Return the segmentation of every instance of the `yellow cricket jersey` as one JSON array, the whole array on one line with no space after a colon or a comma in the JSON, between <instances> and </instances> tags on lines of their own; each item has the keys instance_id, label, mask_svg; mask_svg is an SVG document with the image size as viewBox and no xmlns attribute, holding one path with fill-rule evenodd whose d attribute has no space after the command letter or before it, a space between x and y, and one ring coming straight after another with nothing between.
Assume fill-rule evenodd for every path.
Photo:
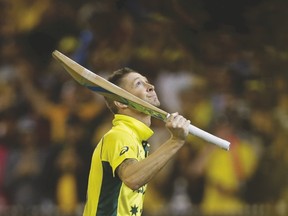
<instances>
[{"instance_id":1,"label":"yellow cricket jersey","mask_svg":"<svg viewBox=\"0 0 288 216\"><path fill-rule=\"evenodd\" d=\"M112 129L105 134L95 149L93 154L88 184L87 199L84 211L83 216L140 216L143 209L143 200L146 189L146 185L134 191L127 187L120 179L115 172L116 169L125 159L130 158L136 159L139 161L144 159L147 155L147 150L143 147L142 142L145 141L153 135L153 131L143 123L131 117L123 115L116 114L113 123Z\"/></svg>"}]
</instances>

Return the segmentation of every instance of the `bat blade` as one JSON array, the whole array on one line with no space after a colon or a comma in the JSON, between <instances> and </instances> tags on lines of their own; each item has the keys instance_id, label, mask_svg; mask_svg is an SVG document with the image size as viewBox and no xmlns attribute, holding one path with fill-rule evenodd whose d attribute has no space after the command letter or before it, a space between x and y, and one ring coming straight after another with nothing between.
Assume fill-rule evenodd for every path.
<instances>
[{"instance_id":1,"label":"bat blade","mask_svg":"<svg viewBox=\"0 0 288 216\"><path fill-rule=\"evenodd\" d=\"M85 68L74 61L60 52L55 50L52 54L55 59L60 62L67 72L80 84L95 92L96 92L104 96L120 102L127 105L132 108L139 111L159 119L165 121L167 117L168 113L152 105L145 101L144 101L125 90L115 85L107 80Z\"/></svg>"},{"instance_id":2,"label":"bat blade","mask_svg":"<svg viewBox=\"0 0 288 216\"><path fill-rule=\"evenodd\" d=\"M165 121L170 114L159 108L154 106L143 100L137 97L125 90L115 85L107 80L85 68L74 61L60 52L56 50L52 54L55 59L62 64L64 68L79 84L84 86L91 90L100 94L104 96L120 102L127 105L132 108L139 111L163 121ZM224 149L229 150L230 143L229 142L211 134L192 125L189 125L189 133L194 135L207 141L207 142L215 144Z\"/></svg>"}]
</instances>

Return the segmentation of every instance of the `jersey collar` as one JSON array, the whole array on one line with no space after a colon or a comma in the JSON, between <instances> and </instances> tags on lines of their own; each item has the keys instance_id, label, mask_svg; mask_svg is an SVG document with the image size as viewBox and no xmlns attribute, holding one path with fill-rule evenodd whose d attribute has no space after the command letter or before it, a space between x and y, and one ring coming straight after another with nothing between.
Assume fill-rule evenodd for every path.
<instances>
[{"instance_id":1,"label":"jersey collar","mask_svg":"<svg viewBox=\"0 0 288 216\"><path fill-rule=\"evenodd\" d=\"M154 133L147 125L140 121L132 117L125 115L120 114L116 114L114 117L113 122L113 126L122 125L124 125L130 128L140 140L140 141L147 140L151 137Z\"/></svg>"}]
</instances>

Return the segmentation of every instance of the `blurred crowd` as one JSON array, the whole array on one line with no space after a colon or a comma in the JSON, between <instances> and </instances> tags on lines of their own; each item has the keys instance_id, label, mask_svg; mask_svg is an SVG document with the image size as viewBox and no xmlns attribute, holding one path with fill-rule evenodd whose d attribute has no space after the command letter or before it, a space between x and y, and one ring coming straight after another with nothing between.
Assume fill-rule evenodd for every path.
<instances>
[{"instance_id":1,"label":"blurred crowd","mask_svg":"<svg viewBox=\"0 0 288 216\"><path fill-rule=\"evenodd\" d=\"M288 35L288 15L285 11L288 2L284 0L231 1L225 0L194 0L190 1L178 0L155 1L131 0L0 0L0 186L0 216L15 206L32 216L36 206L48 215L81 215L81 207L85 202L87 181L92 153L102 135L109 129L112 116L100 96L76 83L52 57L51 53L56 49L70 57L85 67L105 78L111 72L125 66L144 74L154 84L161 102L161 108L170 112L178 112L190 119L193 125L231 142L230 150L226 151L191 135L175 159L166 166L149 185L144 206L144 216L203 215L253 215L286 215L288 211L288 151L287 145L288 119L288 46L286 42ZM153 151L168 135L163 123L153 118L153 129L156 135L149 140Z\"/></svg>"}]
</instances>

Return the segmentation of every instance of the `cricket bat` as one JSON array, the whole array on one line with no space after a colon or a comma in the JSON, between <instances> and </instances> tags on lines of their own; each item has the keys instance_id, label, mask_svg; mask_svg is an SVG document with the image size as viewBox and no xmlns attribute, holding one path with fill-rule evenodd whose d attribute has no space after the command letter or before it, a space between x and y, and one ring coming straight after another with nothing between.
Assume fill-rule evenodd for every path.
<instances>
[{"instance_id":1,"label":"cricket bat","mask_svg":"<svg viewBox=\"0 0 288 216\"><path fill-rule=\"evenodd\" d=\"M92 72L79 64L57 50L54 50L52 55L64 68L80 85L84 86L93 91L106 97L125 104L134 109L149 115L160 120L164 121L168 118L169 114L163 110L141 99L116 85L112 83L100 76ZM230 142L227 141L209 133L191 124L190 123L189 129L189 133L202 139L208 142L216 145L226 150L229 150Z\"/></svg>"}]
</instances>

